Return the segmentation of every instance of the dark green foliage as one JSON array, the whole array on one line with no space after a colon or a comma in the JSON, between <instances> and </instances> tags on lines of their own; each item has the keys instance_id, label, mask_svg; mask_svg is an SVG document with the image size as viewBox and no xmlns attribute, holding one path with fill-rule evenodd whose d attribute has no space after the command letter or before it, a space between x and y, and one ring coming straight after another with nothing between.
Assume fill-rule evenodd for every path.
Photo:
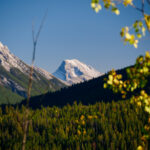
<instances>
[{"instance_id":1,"label":"dark green foliage","mask_svg":"<svg viewBox=\"0 0 150 150\"><path fill-rule=\"evenodd\" d=\"M140 144L141 130L143 128L146 121L146 114L140 108L137 112L137 109L127 101L118 101L120 102L103 103L103 102L92 105L87 106L80 104L75 103L71 106L67 105L62 108L55 107L50 107L33 110L30 110L29 117L29 125L27 138L26 149L29 150L66 150L64 149L73 150L93 150L97 149L104 150L131 150L136 149L138 144ZM10 149L20 150L22 145L23 129L24 116L25 108L23 107L20 109L15 109L12 107L7 107L2 111L0 108L0 150L12 150Z\"/></svg>"},{"instance_id":2,"label":"dark green foliage","mask_svg":"<svg viewBox=\"0 0 150 150\"><path fill-rule=\"evenodd\" d=\"M23 98L23 97L11 91L10 89L3 87L0 85L0 104L12 104L19 103Z\"/></svg>"}]
</instances>

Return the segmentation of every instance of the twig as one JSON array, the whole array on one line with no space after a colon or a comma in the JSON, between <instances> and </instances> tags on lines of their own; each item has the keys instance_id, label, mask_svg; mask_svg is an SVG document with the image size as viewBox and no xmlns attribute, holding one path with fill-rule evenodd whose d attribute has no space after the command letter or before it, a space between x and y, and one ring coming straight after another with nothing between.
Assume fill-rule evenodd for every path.
<instances>
[{"instance_id":1,"label":"twig","mask_svg":"<svg viewBox=\"0 0 150 150\"><path fill-rule=\"evenodd\" d=\"M150 6L150 0L147 0L147 2Z\"/></svg>"},{"instance_id":2,"label":"twig","mask_svg":"<svg viewBox=\"0 0 150 150\"><path fill-rule=\"evenodd\" d=\"M29 112L27 108L25 112L26 113L25 118L25 124L23 124L23 128L24 132L22 144L22 150L25 150L26 141L27 133L28 125L29 121L28 123L28 117L27 119L28 115Z\"/></svg>"},{"instance_id":3,"label":"twig","mask_svg":"<svg viewBox=\"0 0 150 150\"><path fill-rule=\"evenodd\" d=\"M144 0L142 0L142 13L144 17Z\"/></svg>"},{"instance_id":4,"label":"twig","mask_svg":"<svg viewBox=\"0 0 150 150\"><path fill-rule=\"evenodd\" d=\"M22 150L26 150L25 149L27 134L28 126L29 120L28 122L29 108L29 102L31 94L32 84L33 77L34 65L35 58L36 48L37 43L39 36L44 24L46 18L47 12L47 10L42 20L38 31L35 37L34 27L32 23L32 35L33 45L33 49L32 62L30 68L29 81L27 95L27 102L26 106L27 106L25 113L25 120L24 118L25 122L23 130L24 128L24 132L22 144Z\"/></svg>"},{"instance_id":5,"label":"twig","mask_svg":"<svg viewBox=\"0 0 150 150\"><path fill-rule=\"evenodd\" d=\"M37 43L40 33L42 29L47 15L47 10L42 20L38 31L35 37L34 26L32 23L32 32L33 46L32 62L30 69L29 83L28 88L27 105L28 107L29 103L30 96L32 85L32 81L33 77L32 77L34 69L34 66L35 56Z\"/></svg>"},{"instance_id":6,"label":"twig","mask_svg":"<svg viewBox=\"0 0 150 150\"><path fill-rule=\"evenodd\" d=\"M142 12L143 14L143 10L142 9L137 7L133 4L131 6L137 10L138 11Z\"/></svg>"}]
</instances>

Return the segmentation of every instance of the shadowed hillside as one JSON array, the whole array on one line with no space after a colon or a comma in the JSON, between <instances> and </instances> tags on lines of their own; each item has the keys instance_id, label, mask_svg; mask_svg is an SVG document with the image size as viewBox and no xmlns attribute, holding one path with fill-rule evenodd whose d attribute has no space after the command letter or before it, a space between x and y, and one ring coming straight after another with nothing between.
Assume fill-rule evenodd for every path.
<instances>
[{"instance_id":1,"label":"shadowed hillside","mask_svg":"<svg viewBox=\"0 0 150 150\"><path fill-rule=\"evenodd\" d=\"M67 104L73 104L74 101L81 102L84 104L93 104L96 102L101 101L108 102L113 100L116 101L122 98L120 94L114 94L111 90L103 88L104 80L108 75L109 74L105 74L105 75L99 77L79 84L72 85L71 87L67 87L53 93L52 92L46 93L48 94L32 97L30 100L30 105L32 108L36 108L41 106L55 106L53 105L59 106L63 106ZM126 73L125 69L122 69L117 71L117 72L123 74L124 77L126 77ZM24 101L20 104L24 104L27 102L25 101Z\"/></svg>"}]
</instances>

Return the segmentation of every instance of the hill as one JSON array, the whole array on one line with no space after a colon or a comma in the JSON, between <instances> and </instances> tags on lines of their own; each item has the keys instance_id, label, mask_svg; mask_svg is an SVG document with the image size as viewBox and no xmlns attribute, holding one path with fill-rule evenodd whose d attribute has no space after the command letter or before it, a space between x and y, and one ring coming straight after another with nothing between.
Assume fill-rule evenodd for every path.
<instances>
[{"instance_id":1,"label":"hill","mask_svg":"<svg viewBox=\"0 0 150 150\"><path fill-rule=\"evenodd\" d=\"M103 89L104 79L109 75L107 74L104 75L97 78L92 79L79 84L75 84L71 86L63 88L55 92L48 92L48 93L33 97L30 100L30 106L33 108L35 108L43 106L55 106L53 105L59 106L63 106L67 104L73 104L74 101L77 101L77 103L81 102L84 104L93 104L100 101L108 102L113 100L115 101L119 101L117 100L122 99L120 94L115 94L111 91L108 89ZM126 78L126 68L122 69L117 71L117 72L123 74ZM21 104L21 105L26 103L25 99Z\"/></svg>"},{"instance_id":2,"label":"hill","mask_svg":"<svg viewBox=\"0 0 150 150\"><path fill-rule=\"evenodd\" d=\"M104 78L108 78L108 74L106 74L97 78L92 79L79 84L71 85L73 86L63 88L58 91L51 93L53 92L48 92L48 93L33 97L30 100L30 106L33 108L35 108L43 106L63 106L67 104L73 104L74 101L77 101L77 103L81 102L86 105L89 104L94 104L97 102L102 102L100 101L106 102L117 101L122 99L121 94L116 94L112 92L112 91L108 89L104 89L103 86L104 82ZM124 81L127 77L126 72L126 70L129 67L125 68L124 68L117 71L118 74L122 74L124 78L123 79ZM145 89L149 94L150 88L150 79L147 81L149 81ZM131 93L128 93L127 97L128 99L131 95ZM25 101L23 101L20 105L25 104ZM134 91L136 92L141 89L138 89Z\"/></svg>"},{"instance_id":3,"label":"hill","mask_svg":"<svg viewBox=\"0 0 150 150\"><path fill-rule=\"evenodd\" d=\"M147 120L147 116L142 109L137 110L128 100L119 102L101 103L97 103L93 105L85 106L81 104L77 105L76 102L73 106L67 105L62 108L54 107L50 107L33 110L31 108L29 111L29 118L28 131L26 145L26 150L38 150L42 149L47 150L97 150L132 150L137 149L137 147L141 142L142 130ZM15 109L11 107L7 107L3 113L0 108L0 134L0 150L7 150L11 149L20 150L22 146L22 142L24 131L24 117L26 112L24 106L20 109Z\"/></svg>"},{"instance_id":4,"label":"hill","mask_svg":"<svg viewBox=\"0 0 150 150\"><path fill-rule=\"evenodd\" d=\"M7 46L4 46L0 41L0 90L0 104L13 103L14 103L18 102L27 97L27 93L28 83L29 78L30 66L26 64L21 60L10 52ZM40 68L35 67L34 69L33 78L33 84L31 94L33 96L48 92L49 91L53 92L61 88L66 86L65 84L51 74L44 70ZM15 98L16 96L16 100Z\"/></svg>"}]
</instances>

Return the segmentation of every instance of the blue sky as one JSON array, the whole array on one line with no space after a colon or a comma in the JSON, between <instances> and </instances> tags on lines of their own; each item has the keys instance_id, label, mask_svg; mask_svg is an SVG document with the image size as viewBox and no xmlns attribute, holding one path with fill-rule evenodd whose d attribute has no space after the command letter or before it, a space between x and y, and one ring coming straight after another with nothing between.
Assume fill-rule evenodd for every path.
<instances>
[{"instance_id":1,"label":"blue sky","mask_svg":"<svg viewBox=\"0 0 150 150\"><path fill-rule=\"evenodd\" d=\"M42 18L47 9L48 9L47 17L38 42L35 62L36 66L42 67L43 68L50 72L54 72L60 64L62 60L67 59L71 59L75 58L81 61L94 67L101 72L106 72L113 68L118 69L130 65L134 63L137 56L141 54L144 54L146 50L150 50L150 36L149 32L141 41L140 39L139 47L136 49L129 45L125 46L121 40L119 33L121 28L125 26L131 26L135 20L141 18L141 14L137 11L129 7L125 8L120 6L120 14L121 15L117 16L109 11L103 9L100 13L96 14L90 7L90 0L29 0L0 0L0 40L3 44L7 45L11 52L20 58L25 62L29 64L31 63L32 47L32 21L35 25L35 30L37 30L40 24ZM146 9L150 10L150 7Z\"/></svg>"}]
</instances>

